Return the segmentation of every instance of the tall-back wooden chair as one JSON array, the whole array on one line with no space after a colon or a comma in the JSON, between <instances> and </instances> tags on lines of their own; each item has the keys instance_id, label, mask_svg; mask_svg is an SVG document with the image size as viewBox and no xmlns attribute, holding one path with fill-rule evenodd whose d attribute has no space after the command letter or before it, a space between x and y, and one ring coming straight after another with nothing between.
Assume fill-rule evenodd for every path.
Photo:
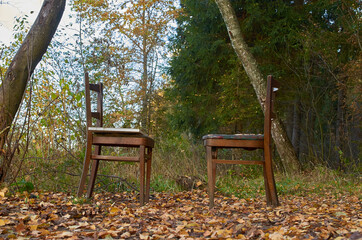
<instances>
[{"instance_id":1,"label":"tall-back wooden chair","mask_svg":"<svg viewBox=\"0 0 362 240\"><path fill-rule=\"evenodd\" d=\"M275 92L279 87L279 83L271 76L267 76L267 92L265 104L264 119L264 134L236 134L232 135L220 134L211 134L203 136L203 141L206 148L206 153L208 176L209 202L210 209L214 206L214 193L216 178L216 164L255 164L262 165L263 169L265 188L267 203L268 205L277 206L279 205L272 167L272 154L271 147L272 143L271 132L271 126L273 115L273 105ZM218 148L240 148L248 150L263 149L263 159L251 161L245 160L230 160L218 159Z\"/></svg>"},{"instance_id":2,"label":"tall-back wooden chair","mask_svg":"<svg viewBox=\"0 0 362 240\"><path fill-rule=\"evenodd\" d=\"M85 73L85 89L86 111L87 128L86 135L86 151L83 168L77 195L81 197L83 193L87 176L89 171L90 162L92 161L92 165L91 169L90 178L88 185L87 198L91 198L98 169L99 161L103 160L108 161L139 162L140 178L140 204L142 205L149 200L152 153L152 149L154 146L154 140L138 129L122 128L103 128L103 83L93 84L89 84L89 77L88 73ZM138 156L109 156L101 154L101 146L107 146L133 148L138 149ZM97 98L97 110L92 113L91 102L91 96L90 91L96 92ZM96 118L96 126L92 125L92 119Z\"/></svg>"}]
</instances>

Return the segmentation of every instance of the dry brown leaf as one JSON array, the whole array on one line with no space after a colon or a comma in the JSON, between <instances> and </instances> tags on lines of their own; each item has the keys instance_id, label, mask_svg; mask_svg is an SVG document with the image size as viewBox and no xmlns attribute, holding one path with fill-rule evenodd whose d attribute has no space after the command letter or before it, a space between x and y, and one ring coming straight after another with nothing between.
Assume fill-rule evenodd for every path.
<instances>
[{"instance_id":1,"label":"dry brown leaf","mask_svg":"<svg viewBox=\"0 0 362 240\"><path fill-rule=\"evenodd\" d=\"M15 228L16 232L23 232L25 230L25 226L23 222L21 221Z\"/></svg>"},{"instance_id":2,"label":"dry brown leaf","mask_svg":"<svg viewBox=\"0 0 362 240\"><path fill-rule=\"evenodd\" d=\"M64 237L62 238L68 237L72 237L73 236L73 232L69 232L65 231L66 232L62 232L57 235L57 237Z\"/></svg>"},{"instance_id":3,"label":"dry brown leaf","mask_svg":"<svg viewBox=\"0 0 362 240\"><path fill-rule=\"evenodd\" d=\"M139 236L139 237L141 240L145 240L149 239L149 235L151 234L148 233L141 233Z\"/></svg>"}]
</instances>

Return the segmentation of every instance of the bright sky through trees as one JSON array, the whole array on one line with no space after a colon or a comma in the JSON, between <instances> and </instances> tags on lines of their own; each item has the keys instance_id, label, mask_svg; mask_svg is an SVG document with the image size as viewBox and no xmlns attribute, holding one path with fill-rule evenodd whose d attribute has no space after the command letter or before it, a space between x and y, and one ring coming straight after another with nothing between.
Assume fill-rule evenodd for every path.
<instances>
[{"instance_id":1,"label":"bright sky through trees","mask_svg":"<svg viewBox=\"0 0 362 240\"><path fill-rule=\"evenodd\" d=\"M15 19L19 17L24 17L26 14L28 17L28 27L31 27L37 16L42 6L43 0L0 0L0 43L8 44L12 39L12 34L13 28L16 22ZM60 26L62 26L69 21L68 17L70 12L70 8L68 4L65 10L61 21Z\"/></svg>"},{"instance_id":2,"label":"bright sky through trees","mask_svg":"<svg viewBox=\"0 0 362 240\"><path fill-rule=\"evenodd\" d=\"M41 7L43 0L0 0L0 42L7 43L11 40L13 26L14 26L16 17L21 17L26 15L30 16L28 20L30 26L34 22Z\"/></svg>"}]
</instances>

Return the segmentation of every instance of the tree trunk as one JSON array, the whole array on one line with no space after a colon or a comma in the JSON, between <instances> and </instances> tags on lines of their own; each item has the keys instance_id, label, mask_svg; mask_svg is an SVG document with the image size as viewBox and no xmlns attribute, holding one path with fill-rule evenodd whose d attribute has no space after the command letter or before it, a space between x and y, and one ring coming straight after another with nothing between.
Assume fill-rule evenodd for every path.
<instances>
[{"instance_id":1,"label":"tree trunk","mask_svg":"<svg viewBox=\"0 0 362 240\"><path fill-rule=\"evenodd\" d=\"M293 133L293 128L294 112L294 105L292 104L290 104L287 109L288 109L287 111L287 115L285 123L286 130L289 138L292 139Z\"/></svg>"},{"instance_id":2,"label":"tree trunk","mask_svg":"<svg viewBox=\"0 0 362 240\"><path fill-rule=\"evenodd\" d=\"M4 152L3 150L8 132L21 102L28 82L35 68L46 51L61 19L65 6L66 0L44 0L42 7L33 25L9 66L6 72L5 77L0 88L0 148L2 156ZM4 169L5 166L9 167L9 163L7 163L4 156L1 157L0 168L0 183L4 180L6 169Z\"/></svg>"},{"instance_id":3,"label":"tree trunk","mask_svg":"<svg viewBox=\"0 0 362 240\"><path fill-rule=\"evenodd\" d=\"M345 83L346 81L343 77L339 80L340 82L338 89L337 110L336 124L335 135L336 136L335 143L335 154L334 152L335 163L331 164L338 168L343 170L345 166L344 165L342 160L342 156L344 158L349 158L349 151L348 151L346 146L348 145L348 139L346 136L347 131L346 124L346 105L345 107L346 99L346 85Z\"/></svg>"},{"instance_id":4,"label":"tree trunk","mask_svg":"<svg viewBox=\"0 0 362 240\"><path fill-rule=\"evenodd\" d=\"M298 97L295 101L294 106L293 113L294 111L293 117L293 121L292 140L292 144L294 148L296 155L298 158L299 160L300 141L301 123L300 104L300 100Z\"/></svg>"},{"instance_id":5,"label":"tree trunk","mask_svg":"<svg viewBox=\"0 0 362 240\"><path fill-rule=\"evenodd\" d=\"M148 96L148 77L149 79L148 72L148 59L147 40L147 36L146 15L146 7L144 2L142 2L142 8L143 6L142 15L142 32L143 30L142 37L142 53L143 61L142 59L143 70L141 84L140 83L141 89L142 106L140 120L142 129L146 131L148 133L149 129L147 129L149 119L147 118Z\"/></svg>"},{"instance_id":6,"label":"tree trunk","mask_svg":"<svg viewBox=\"0 0 362 240\"><path fill-rule=\"evenodd\" d=\"M262 107L264 112L264 104L266 96L266 84L255 59L250 52L249 49L242 36L241 30L235 13L229 0L215 0L221 13L228 30L228 33L233 47L247 74L256 93L258 100ZM278 117L275 117L272 126L272 135L286 172L290 174L299 170L299 163L292 145L289 139L281 121Z\"/></svg>"}]
</instances>

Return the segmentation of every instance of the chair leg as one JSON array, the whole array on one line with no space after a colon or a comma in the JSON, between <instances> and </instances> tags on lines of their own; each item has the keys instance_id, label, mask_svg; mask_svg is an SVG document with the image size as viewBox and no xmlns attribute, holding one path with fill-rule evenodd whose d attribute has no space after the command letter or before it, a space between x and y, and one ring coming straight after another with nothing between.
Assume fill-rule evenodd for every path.
<instances>
[{"instance_id":1,"label":"chair leg","mask_svg":"<svg viewBox=\"0 0 362 240\"><path fill-rule=\"evenodd\" d=\"M150 190L150 184L151 172L152 156L152 148L148 148L147 153L148 156L147 160L147 164L146 181L146 189L145 202L147 203L149 202Z\"/></svg>"},{"instance_id":2,"label":"chair leg","mask_svg":"<svg viewBox=\"0 0 362 240\"><path fill-rule=\"evenodd\" d=\"M90 162L90 158L92 149L92 137L87 135L87 142L85 156L83 165L83 169L81 177L77 194L78 197L81 197L83 194L86 178L88 174Z\"/></svg>"},{"instance_id":3,"label":"chair leg","mask_svg":"<svg viewBox=\"0 0 362 240\"><path fill-rule=\"evenodd\" d=\"M92 166L91 167L91 171L90 178L89 182L86 196L87 198L91 198L93 191L95 183L96 176L97 174L99 162L99 160L93 160Z\"/></svg>"},{"instance_id":4,"label":"chair leg","mask_svg":"<svg viewBox=\"0 0 362 240\"><path fill-rule=\"evenodd\" d=\"M213 177L213 184L215 190L216 182L216 163L212 162L212 167L213 173L212 171ZM212 157L213 159L217 159L218 149L216 148L212 148Z\"/></svg>"},{"instance_id":5,"label":"chair leg","mask_svg":"<svg viewBox=\"0 0 362 240\"><path fill-rule=\"evenodd\" d=\"M268 182L268 178L267 177L265 163L263 166L263 173L264 179L265 191L266 195L267 205L271 205L271 197L270 190Z\"/></svg>"},{"instance_id":6,"label":"chair leg","mask_svg":"<svg viewBox=\"0 0 362 240\"><path fill-rule=\"evenodd\" d=\"M142 145L140 147L139 159L140 157L140 205L143 206L144 204L145 196L144 192L145 170L145 147L146 146Z\"/></svg>"},{"instance_id":7,"label":"chair leg","mask_svg":"<svg viewBox=\"0 0 362 240\"><path fill-rule=\"evenodd\" d=\"M99 164L99 160L93 160L93 161L91 169L91 173L89 183L88 185L87 198L91 198L93 191L95 183L95 181L97 174ZM96 155L100 155L101 153L101 146L95 146L95 153Z\"/></svg>"},{"instance_id":8,"label":"chair leg","mask_svg":"<svg viewBox=\"0 0 362 240\"><path fill-rule=\"evenodd\" d=\"M213 159L212 155L212 147L210 146L206 146L206 158L207 162L208 178L208 182L209 200L209 208L213 208L214 206L214 191L215 187L216 171L216 164L211 160Z\"/></svg>"},{"instance_id":9,"label":"chair leg","mask_svg":"<svg viewBox=\"0 0 362 240\"><path fill-rule=\"evenodd\" d=\"M264 149L265 163L265 174L267 179L267 183L269 191L270 197L271 202L268 203L269 206L270 204L274 207L279 206L279 202L278 200L276 188L273 171L272 166L272 159L271 152L270 148L266 148Z\"/></svg>"}]
</instances>

